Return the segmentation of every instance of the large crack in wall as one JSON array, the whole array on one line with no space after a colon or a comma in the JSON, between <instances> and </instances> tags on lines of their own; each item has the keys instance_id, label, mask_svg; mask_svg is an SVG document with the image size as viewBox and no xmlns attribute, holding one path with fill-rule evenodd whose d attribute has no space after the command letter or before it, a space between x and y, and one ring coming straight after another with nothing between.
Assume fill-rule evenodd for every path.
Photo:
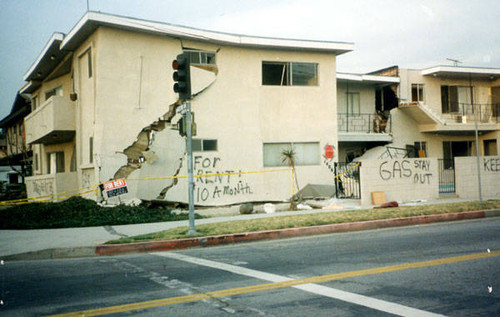
<instances>
[{"instance_id":1,"label":"large crack in wall","mask_svg":"<svg viewBox=\"0 0 500 317\"><path fill-rule=\"evenodd\" d=\"M126 178L136 170L141 168L145 162L148 162L148 158L153 158L157 155L151 151L150 148L154 141L154 133L163 131L166 127L171 127L171 122L177 113L176 108L182 104L182 101L178 100L169 106L169 110L155 122L143 128L137 136L137 140L122 152L127 156L127 164L120 167L114 175L114 179ZM215 65L196 65L191 68L192 78L194 73L196 79L196 74L203 74L199 71L212 73L216 76L210 81L205 78L197 85L202 89L198 89L192 84L194 92L191 99L193 100L212 86L216 79L218 72L218 67ZM174 178L173 183L162 189L156 199L164 199L169 190L178 184L178 179ZM174 176L178 176L181 170L186 153L184 153L178 160L178 164Z\"/></svg>"},{"instance_id":2,"label":"large crack in wall","mask_svg":"<svg viewBox=\"0 0 500 317\"><path fill-rule=\"evenodd\" d=\"M127 157L128 163L120 167L113 177L114 179L127 178L131 173L140 168L141 168L145 161L144 162L145 153L147 153L152 142L152 131L159 132L165 129L171 122L176 113L176 108L181 104L179 101L169 106L169 111L166 113L156 121L141 130L135 142L124 150L123 152Z\"/></svg>"}]
</instances>

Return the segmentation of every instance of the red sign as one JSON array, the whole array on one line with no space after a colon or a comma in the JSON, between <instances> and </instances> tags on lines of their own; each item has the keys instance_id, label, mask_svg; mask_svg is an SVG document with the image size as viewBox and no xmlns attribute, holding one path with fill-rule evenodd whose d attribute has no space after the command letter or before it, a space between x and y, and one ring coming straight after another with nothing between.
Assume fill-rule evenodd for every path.
<instances>
[{"instance_id":1,"label":"red sign","mask_svg":"<svg viewBox=\"0 0 500 317\"><path fill-rule=\"evenodd\" d=\"M334 147L331 145L327 144L324 149L324 155L326 159L333 159L335 154Z\"/></svg>"},{"instance_id":2,"label":"red sign","mask_svg":"<svg viewBox=\"0 0 500 317\"><path fill-rule=\"evenodd\" d=\"M108 191L111 190L123 187L127 186L126 185L126 181L123 179L117 179L119 180L115 180L104 183L104 190Z\"/></svg>"}]
</instances>

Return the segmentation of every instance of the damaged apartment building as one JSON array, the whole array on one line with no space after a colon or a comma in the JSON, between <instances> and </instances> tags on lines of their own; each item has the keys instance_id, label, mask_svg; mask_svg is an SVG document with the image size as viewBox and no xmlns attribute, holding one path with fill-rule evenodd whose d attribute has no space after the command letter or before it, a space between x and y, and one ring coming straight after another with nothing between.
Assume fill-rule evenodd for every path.
<instances>
[{"instance_id":1,"label":"damaged apartment building","mask_svg":"<svg viewBox=\"0 0 500 317\"><path fill-rule=\"evenodd\" d=\"M187 181L183 178L168 178L187 174L185 140L176 129L180 116L175 109L179 106L178 95L174 94L171 63L179 53L189 52L193 90L192 107L195 116L194 163L195 174L212 176L197 177L195 183L195 203L199 205L221 205L249 201L272 201L288 199L293 193L290 169L283 167L281 152L289 147L294 149L297 178L303 185L330 183L332 174L321 158L326 146L337 148L336 87L336 56L354 50L351 43L293 40L232 35L88 11L68 34L55 33L24 77L27 83L20 92L31 95L32 111L25 119L26 141L33 147L33 175L25 180L29 197L38 197L58 193L87 192L86 197L100 200L101 194L95 185L109 180L123 178L127 180L129 196L147 200L187 201Z\"/></svg>"},{"instance_id":2,"label":"damaged apartment building","mask_svg":"<svg viewBox=\"0 0 500 317\"><path fill-rule=\"evenodd\" d=\"M220 33L88 11L68 34L55 33L24 77L27 83L19 93L31 95L31 112L24 118L26 143L33 149L33 175L25 179L29 198L57 194L63 197L78 193L95 200L107 199L97 185L110 180L126 179L129 197L187 203L187 167L186 142L177 129L180 118L178 95L173 91L172 62L179 53L189 53L193 96L191 102L196 125L196 134L193 140L193 158L195 179L194 200L197 205L225 205L246 202L284 201L308 184L334 185L336 174L352 168L353 161L407 158L435 158L439 165L439 191L455 190L453 170L455 157L474 156L476 151L475 132L477 128L479 156L497 156L499 152L500 123L500 69L448 66L440 66L419 70L391 67L367 74L336 73L337 56L354 50L352 43L266 38ZM349 182L359 187L362 182L369 183L354 172L338 178L345 185ZM369 196L370 189L346 192L344 187L344 196L354 198ZM283 153L294 150L295 174L291 172ZM345 162L344 169L337 169L337 164Z\"/></svg>"}]
</instances>

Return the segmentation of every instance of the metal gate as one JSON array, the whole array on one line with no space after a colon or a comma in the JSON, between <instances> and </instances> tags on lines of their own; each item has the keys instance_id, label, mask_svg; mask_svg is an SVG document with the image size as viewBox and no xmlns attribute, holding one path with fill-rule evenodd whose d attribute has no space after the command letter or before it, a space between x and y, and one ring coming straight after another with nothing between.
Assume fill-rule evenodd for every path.
<instances>
[{"instance_id":1,"label":"metal gate","mask_svg":"<svg viewBox=\"0 0 500 317\"><path fill-rule=\"evenodd\" d=\"M439 169L439 194L450 193L456 193L455 184L455 172L454 159L438 159Z\"/></svg>"},{"instance_id":2,"label":"metal gate","mask_svg":"<svg viewBox=\"0 0 500 317\"><path fill-rule=\"evenodd\" d=\"M359 199L361 198L360 175L360 162L335 162L335 192L336 198L344 198Z\"/></svg>"}]
</instances>

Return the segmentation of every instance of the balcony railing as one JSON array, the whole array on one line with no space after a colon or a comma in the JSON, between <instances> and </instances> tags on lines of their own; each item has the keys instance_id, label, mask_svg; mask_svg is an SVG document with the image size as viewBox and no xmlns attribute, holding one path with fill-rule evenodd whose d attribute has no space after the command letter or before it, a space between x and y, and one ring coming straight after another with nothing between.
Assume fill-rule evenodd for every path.
<instances>
[{"instance_id":1,"label":"balcony railing","mask_svg":"<svg viewBox=\"0 0 500 317\"><path fill-rule=\"evenodd\" d=\"M69 99L69 97L59 96L53 96L25 118L26 137L26 141L28 144L37 143L48 144L61 143L71 141L75 134L76 128L76 123L75 119L76 107L74 102Z\"/></svg>"},{"instance_id":2,"label":"balcony railing","mask_svg":"<svg viewBox=\"0 0 500 317\"><path fill-rule=\"evenodd\" d=\"M477 121L480 123L500 123L500 104L475 104L471 105L470 103L452 103L449 107L448 112L444 112L443 115L448 115L448 118L457 123L464 123L475 122L477 115Z\"/></svg>"},{"instance_id":3,"label":"balcony railing","mask_svg":"<svg viewBox=\"0 0 500 317\"><path fill-rule=\"evenodd\" d=\"M338 131L341 132L373 133L384 133L388 134L392 132L391 116L389 115L384 118L378 114L368 113L355 114L345 113L337 113L338 127Z\"/></svg>"},{"instance_id":4,"label":"balcony railing","mask_svg":"<svg viewBox=\"0 0 500 317\"><path fill-rule=\"evenodd\" d=\"M77 172L67 172L65 173L60 173L41 175L29 177L25 179L27 194L29 198L42 197L49 200L57 198L56 194L63 193L69 191L73 191L78 188L78 177Z\"/></svg>"}]
</instances>

